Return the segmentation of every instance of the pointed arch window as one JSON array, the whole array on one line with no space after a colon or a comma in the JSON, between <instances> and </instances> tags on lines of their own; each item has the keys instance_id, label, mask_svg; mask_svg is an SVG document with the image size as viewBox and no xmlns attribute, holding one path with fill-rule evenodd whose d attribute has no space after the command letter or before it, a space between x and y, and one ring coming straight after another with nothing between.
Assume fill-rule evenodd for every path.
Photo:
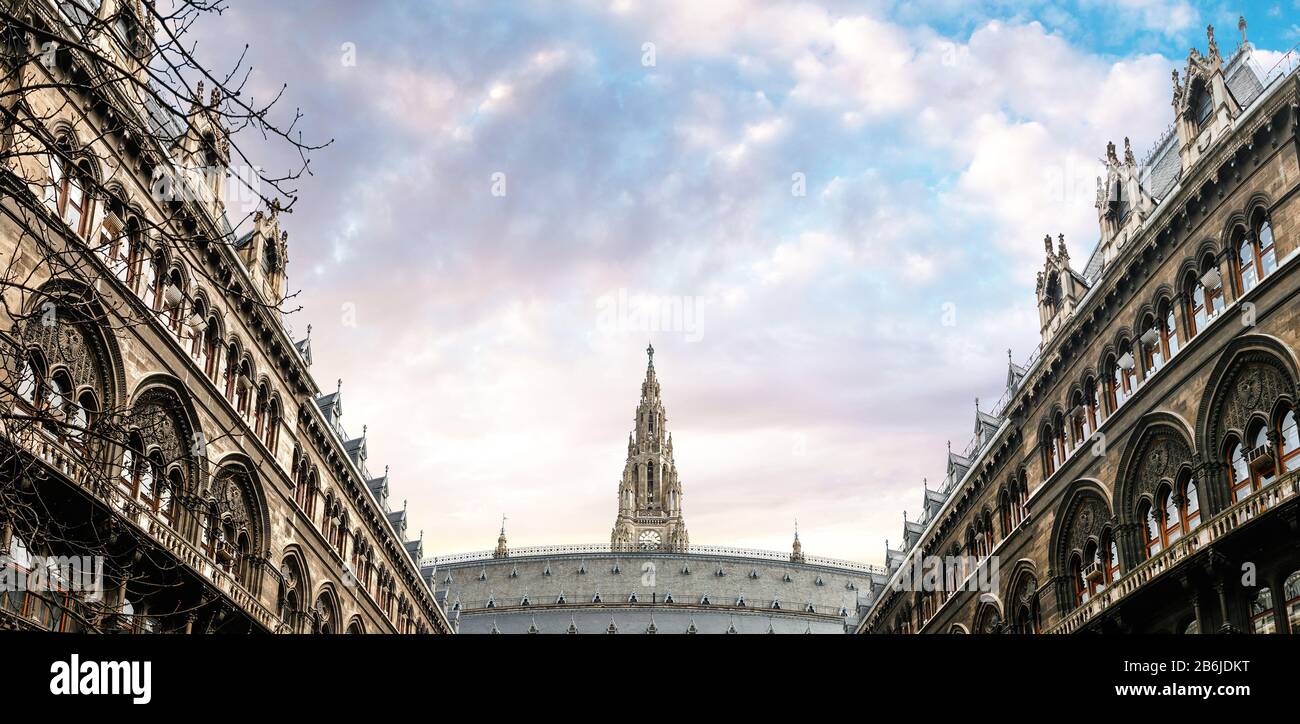
<instances>
[{"instance_id":1,"label":"pointed arch window","mask_svg":"<svg viewBox=\"0 0 1300 724\"><path fill-rule=\"evenodd\" d=\"M1249 496L1252 491L1252 477L1245 458L1245 452L1241 443L1233 437L1229 437L1227 447L1226 459L1228 466L1228 474L1234 502L1239 502Z\"/></svg>"},{"instance_id":2,"label":"pointed arch window","mask_svg":"<svg viewBox=\"0 0 1300 724\"><path fill-rule=\"evenodd\" d=\"M1279 475L1296 469L1300 464L1300 430L1297 426L1297 420L1295 410L1289 407L1283 409L1278 421L1279 437Z\"/></svg>"},{"instance_id":3,"label":"pointed arch window","mask_svg":"<svg viewBox=\"0 0 1300 724\"><path fill-rule=\"evenodd\" d=\"M1114 414L1122 400L1122 376L1114 355L1108 357L1104 368L1105 372L1105 384L1106 406L1110 414Z\"/></svg>"},{"instance_id":4,"label":"pointed arch window","mask_svg":"<svg viewBox=\"0 0 1300 724\"><path fill-rule=\"evenodd\" d=\"M221 346L220 333L215 316L210 316L207 320L202 336L204 348L202 359L204 374L215 382L218 366Z\"/></svg>"},{"instance_id":5,"label":"pointed arch window","mask_svg":"<svg viewBox=\"0 0 1300 724\"><path fill-rule=\"evenodd\" d=\"M1183 525L1181 506L1178 501L1178 497L1171 488L1164 488L1159 494L1159 498L1162 515L1164 542L1166 548L1182 537Z\"/></svg>"},{"instance_id":6,"label":"pointed arch window","mask_svg":"<svg viewBox=\"0 0 1300 724\"><path fill-rule=\"evenodd\" d=\"M1073 440L1072 448L1076 449L1086 441L1091 433L1088 421L1087 410L1085 406L1083 393L1079 390L1071 398L1070 422L1071 426L1071 436Z\"/></svg>"},{"instance_id":7,"label":"pointed arch window","mask_svg":"<svg viewBox=\"0 0 1300 724\"><path fill-rule=\"evenodd\" d=\"M648 461L646 467L646 487L647 503L653 502L655 494L655 465L653 461Z\"/></svg>"},{"instance_id":8,"label":"pointed arch window","mask_svg":"<svg viewBox=\"0 0 1300 724\"><path fill-rule=\"evenodd\" d=\"M1105 580L1107 585L1111 585L1121 577L1121 572L1118 545L1115 537L1112 531L1108 529L1103 536L1103 547L1106 556L1105 567Z\"/></svg>"},{"instance_id":9,"label":"pointed arch window","mask_svg":"<svg viewBox=\"0 0 1300 724\"><path fill-rule=\"evenodd\" d=\"M1055 448L1053 443L1054 437L1050 425L1043 428L1042 439L1042 444L1045 466L1045 478L1049 477L1054 474L1057 466L1057 462L1055 454Z\"/></svg>"},{"instance_id":10,"label":"pointed arch window","mask_svg":"<svg viewBox=\"0 0 1300 724\"><path fill-rule=\"evenodd\" d=\"M1098 429L1100 421L1100 400L1098 387L1096 379L1088 376L1084 385L1084 406L1085 422L1089 436Z\"/></svg>"},{"instance_id":11,"label":"pointed arch window","mask_svg":"<svg viewBox=\"0 0 1300 724\"><path fill-rule=\"evenodd\" d=\"M1071 584L1073 591L1074 604L1076 608L1086 602L1089 598L1089 592L1084 580L1082 560L1077 552L1071 556L1070 567Z\"/></svg>"},{"instance_id":12,"label":"pointed arch window","mask_svg":"<svg viewBox=\"0 0 1300 724\"><path fill-rule=\"evenodd\" d=\"M1153 557L1162 550L1162 537L1160 527L1159 515L1149 502L1144 501L1140 511L1140 516L1143 526L1144 544L1148 558Z\"/></svg>"},{"instance_id":13,"label":"pointed arch window","mask_svg":"<svg viewBox=\"0 0 1300 724\"><path fill-rule=\"evenodd\" d=\"M1270 634L1275 633L1277 629L1275 620L1272 593L1268 587L1259 589L1256 595L1251 602L1251 629L1254 634Z\"/></svg>"},{"instance_id":14,"label":"pointed arch window","mask_svg":"<svg viewBox=\"0 0 1300 724\"><path fill-rule=\"evenodd\" d=\"M1087 598L1091 598L1104 591L1108 583L1106 576L1107 572L1107 567L1102 558L1104 548L1096 542L1090 541L1085 545L1083 561L1086 561L1083 576L1083 583L1086 588Z\"/></svg>"},{"instance_id":15,"label":"pointed arch window","mask_svg":"<svg viewBox=\"0 0 1300 724\"><path fill-rule=\"evenodd\" d=\"M74 164L62 156L69 151L65 148L57 151L51 150L48 156L48 171L50 184L45 193L46 203L68 226L76 236L85 237L90 215L91 196L88 190L90 174L86 163Z\"/></svg>"},{"instance_id":16,"label":"pointed arch window","mask_svg":"<svg viewBox=\"0 0 1300 724\"><path fill-rule=\"evenodd\" d=\"M1190 533L1200 525L1200 512L1198 487L1194 478L1189 473L1185 473L1180 488L1182 500L1181 505L1182 518L1184 523L1184 534Z\"/></svg>"},{"instance_id":17,"label":"pointed arch window","mask_svg":"<svg viewBox=\"0 0 1300 724\"><path fill-rule=\"evenodd\" d=\"M1180 348L1177 330L1175 310L1175 305L1169 300L1164 300L1160 306L1160 316L1163 323L1161 329L1161 340L1165 361L1170 360L1176 355Z\"/></svg>"},{"instance_id":18,"label":"pointed arch window","mask_svg":"<svg viewBox=\"0 0 1300 724\"><path fill-rule=\"evenodd\" d=\"M1237 258L1236 262L1239 287L1243 295L1253 289L1261 278L1259 252L1258 246L1252 238L1239 228L1236 235L1235 247Z\"/></svg>"},{"instance_id":19,"label":"pointed arch window","mask_svg":"<svg viewBox=\"0 0 1300 724\"><path fill-rule=\"evenodd\" d=\"M999 495L999 503L1002 532L1003 538L1011 533L1014 528L1013 517L1011 506L1011 496L1004 488Z\"/></svg>"},{"instance_id":20,"label":"pointed arch window","mask_svg":"<svg viewBox=\"0 0 1300 724\"><path fill-rule=\"evenodd\" d=\"M1251 471L1255 478L1255 487L1258 489L1266 486L1275 480L1276 467L1273 463L1273 446L1269 438L1269 428L1261 423L1255 430L1253 438L1253 447L1248 456L1248 462L1251 462Z\"/></svg>"},{"instance_id":21,"label":"pointed arch window","mask_svg":"<svg viewBox=\"0 0 1300 724\"><path fill-rule=\"evenodd\" d=\"M1260 264L1260 278L1265 278L1277 268L1276 251L1273 232L1270 223L1266 217L1261 216L1257 221L1255 233Z\"/></svg>"},{"instance_id":22,"label":"pointed arch window","mask_svg":"<svg viewBox=\"0 0 1300 724\"><path fill-rule=\"evenodd\" d=\"M18 376L18 397L26 406L32 409L37 408L44 395L42 389L44 381L44 366L36 352L28 352L20 357Z\"/></svg>"}]
</instances>

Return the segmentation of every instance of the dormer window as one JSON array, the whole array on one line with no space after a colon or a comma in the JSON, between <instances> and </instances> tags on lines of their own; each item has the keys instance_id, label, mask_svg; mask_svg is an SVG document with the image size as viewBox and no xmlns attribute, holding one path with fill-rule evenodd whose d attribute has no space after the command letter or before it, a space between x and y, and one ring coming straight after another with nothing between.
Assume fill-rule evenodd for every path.
<instances>
[{"instance_id":1,"label":"dormer window","mask_svg":"<svg viewBox=\"0 0 1300 724\"><path fill-rule=\"evenodd\" d=\"M263 271L268 274L274 273L278 268L279 263L278 258L278 253L274 239L267 238L264 243L262 251L263 251L261 260Z\"/></svg>"},{"instance_id":2,"label":"dormer window","mask_svg":"<svg viewBox=\"0 0 1300 724\"><path fill-rule=\"evenodd\" d=\"M1213 96L1205 86L1203 81L1196 84L1191 108L1193 112L1193 117L1199 127L1203 128L1211 116L1213 109Z\"/></svg>"}]
</instances>

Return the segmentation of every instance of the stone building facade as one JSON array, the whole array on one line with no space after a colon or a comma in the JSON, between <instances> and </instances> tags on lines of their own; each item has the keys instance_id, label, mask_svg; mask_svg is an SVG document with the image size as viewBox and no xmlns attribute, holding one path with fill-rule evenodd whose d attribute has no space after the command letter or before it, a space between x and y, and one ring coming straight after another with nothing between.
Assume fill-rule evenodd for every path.
<instances>
[{"instance_id":1,"label":"stone building facade","mask_svg":"<svg viewBox=\"0 0 1300 724\"><path fill-rule=\"evenodd\" d=\"M618 508L610 545L561 545L511 550L503 526L495 550L442 556L427 560L421 570L460 633L651 633L846 633L853 630L884 580L884 570L876 566L804 555L797 530L789 553L688 544L683 514L682 487L675 461L651 347L629 443L627 460L618 488Z\"/></svg>"},{"instance_id":2,"label":"stone building facade","mask_svg":"<svg viewBox=\"0 0 1300 724\"><path fill-rule=\"evenodd\" d=\"M93 631L182 632L450 633L446 617L419 575L420 542L408 539L406 512L390 508L388 476L368 472L365 434L349 435L342 426L342 387L323 395L312 377L310 340L291 338L278 308L287 288L288 235L276 204L234 229L223 199L231 148L221 120L222 97L199 86L187 113L171 116L146 89L150 81L137 59L154 30L150 14L133 0L19 2L6 5L22 17L26 27L6 26L0 39L14 65L1 67L0 135L0 252L6 268L0 324L6 351L0 404L15 414L4 427L0 548L8 568L29 570L46 557L89 555L102 559L102 590L84 594L55 585L47 591L11 590L0 596L0 627Z\"/></svg>"},{"instance_id":3,"label":"stone building facade","mask_svg":"<svg viewBox=\"0 0 1300 724\"><path fill-rule=\"evenodd\" d=\"M1300 630L1300 451L1295 408L1300 392L1300 209L1297 125L1300 83L1294 54L1272 67L1260 67L1241 20L1241 45L1225 59L1210 27L1206 51L1191 50L1183 73L1173 73L1173 126L1144 161L1110 143L1095 198L1101 237L1083 269L1073 268L1064 238L1047 238L1037 292L1043 334L1040 347L1026 366L1009 363L1006 394L991 412L977 412L975 441L961 454L948 452L948 476L939 490L926 490L922 520L906 523L902 547L886 549L890 574L858 628L861 633L1036 632L1283 632Z\"/></svg>"}]
</instances>

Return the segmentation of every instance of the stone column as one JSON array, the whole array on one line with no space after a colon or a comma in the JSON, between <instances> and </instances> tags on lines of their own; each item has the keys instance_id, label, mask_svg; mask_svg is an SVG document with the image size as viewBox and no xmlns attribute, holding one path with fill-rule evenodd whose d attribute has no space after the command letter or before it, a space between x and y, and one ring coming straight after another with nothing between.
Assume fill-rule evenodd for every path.
<instances>
[{"instance_id":1,"label":"stone column","mask_svg":"<svg viewBox=\"0 0 1300 724\"><path fill-rule=\"evenodd\" d=\"M1276 571L1269 577L1269 586L1275 621L1275 631L1279 634L1290 634L1290 627L1286 607L1286 597L1284 589L1284 572Z\"/></svg>"}]
</instances>

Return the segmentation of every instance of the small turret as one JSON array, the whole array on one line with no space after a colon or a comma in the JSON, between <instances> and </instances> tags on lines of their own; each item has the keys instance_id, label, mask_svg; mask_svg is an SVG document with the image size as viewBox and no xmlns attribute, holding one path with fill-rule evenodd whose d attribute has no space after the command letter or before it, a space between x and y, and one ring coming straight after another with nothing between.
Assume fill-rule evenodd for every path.
<instances>
[{"instance_id":1,"label":"small turret","mask_svg":"<svg viewBox=\"0 0 1300 724\"><path fill-rule=\"evenodd\" d=\"M493 558L503 558L508 557L509 553L505 529L506 516L503 513L501 527L496 548L493 553Z\"/></svg>"},{"instance_id":2,"label":"small turret","mask_svg":"<svg viewBox=\"0 0 1300 724\"><path fill-rule=\"evenodd\" d=\"M796 519L795 524L794 537L792 547L792 552L790 558L791 562L798 563L803 563L805 559L799 537L798 528Z\"/></svg>"}]
</instances>

